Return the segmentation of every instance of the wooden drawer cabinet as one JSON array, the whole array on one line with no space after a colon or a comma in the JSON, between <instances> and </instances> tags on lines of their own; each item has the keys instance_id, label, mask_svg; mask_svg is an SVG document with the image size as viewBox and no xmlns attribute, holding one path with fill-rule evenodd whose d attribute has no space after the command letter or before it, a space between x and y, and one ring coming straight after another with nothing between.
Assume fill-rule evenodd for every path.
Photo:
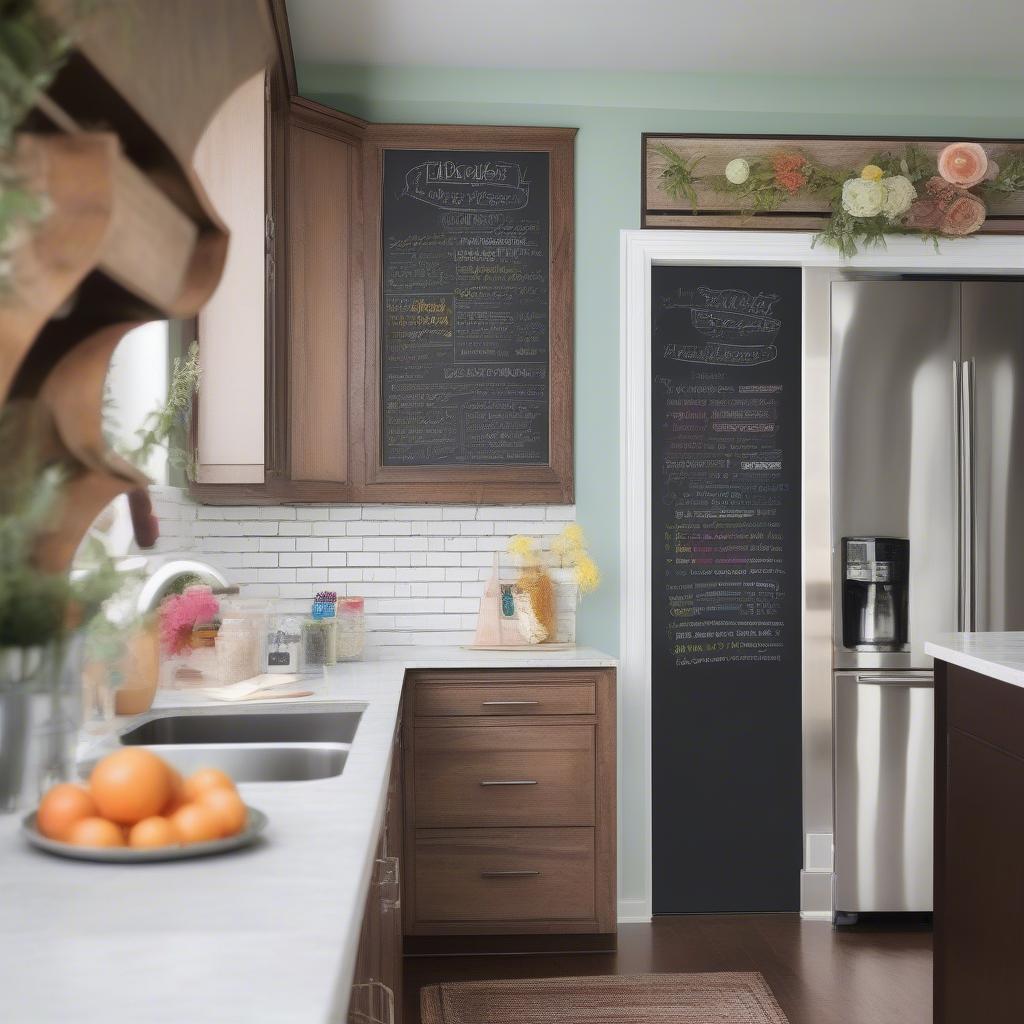
<instances>
[{"instance_id":1,"label":"wooden drawer cabinet","mask_svg":"<svg viewBox=\"0 0 1024 1024\"><path fill-rule=\"evenodd\" d=\"M595 868L594 829L590 828L496 828L488 829L421 829L416 836L416 917L420 922L593 920L595 913Z\"/></svg>"},{"instance_id":2,"label":"wooden drawer cabinet","mask_svg":"<svg viewBox=\"0 0 1024 1024\"><path fill-rule=\"evenodd\" d=\"M415 730L415 816L417 827L593 825L595 820L594 782L595 730L592 725L506 725L444 728L426 725Z\"/></svg>"},{"instance_id":3,"label":"wooden drawer cabinet","mask_svg":"<svg viewBox=\"0 0 1024 1024\"><path fill-rule=\"evenodd\" d=\"M414 711L405 722L405 820L404 929L407 937L477 935L608 935L615 931L615 678L613 670L411 672L406 696Z\"/></svg>"},{"instance_id":4,"label":"wooden drawer cabinet","mask_svg":"<svg viewBox=\"0 0 1024 1024\"><path fill-rule=\"evenodd\" d=\"M415 688L415 712L417 716L515 716L594 715L596 711L595 681L559 682L557 676L532 682L509 681L489 683L478 681L479 675L475 674L465 682L449 679L426 680Z\"/></svg>"}]
</instances>

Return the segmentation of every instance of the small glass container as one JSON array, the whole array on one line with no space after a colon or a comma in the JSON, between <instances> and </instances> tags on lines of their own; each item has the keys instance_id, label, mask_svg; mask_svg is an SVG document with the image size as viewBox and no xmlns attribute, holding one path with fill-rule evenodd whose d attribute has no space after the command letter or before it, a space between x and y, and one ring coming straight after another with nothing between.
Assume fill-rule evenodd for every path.
<instances>
[{"instance_id":1,"label":"small glass container","mask_svg":"<svg viewBox=\"0 0 1024 1024\"><path fill-rule=\"evenodd\" d=\"M365 645L366 633L364 607L364 600L360 597L348 597L339 602L337 619L336 657L338 661L358 660L362 656Z\"/></svg>"},{"instance_id":2,"label":"small glass container","mask_svg":"<svg viewBox=\"0 0 1024 1024\"><path fill-rule=\"evenodd\" d=\"M226 685L254 677L261 672L261 637L252 618L241 616L223 619L215 641L218 674L221 685Z\"/></svg>"},{"instance_id":3,"label":"small glass container","mask_svg":"<svg viewBox=\"0 0 1024 1024\"><path fill-rule=\"evenodd\" d=\"M269 673L292 673L300 671L303 626L301 618L296 616L276 616L267 634L267 651L266 668Z\"/></svg>"},{"instance_id":4,"label":"small glass container","mask_svg":"<svg viewBox=\"0 0 1024 1024\"><path fill-rule=\"evenodd\" d=\"M333 618L329 619L310 618L302 623L302 662L305 670L335 665L335 644L336 622Z\"/></svg>"}]
</instances>

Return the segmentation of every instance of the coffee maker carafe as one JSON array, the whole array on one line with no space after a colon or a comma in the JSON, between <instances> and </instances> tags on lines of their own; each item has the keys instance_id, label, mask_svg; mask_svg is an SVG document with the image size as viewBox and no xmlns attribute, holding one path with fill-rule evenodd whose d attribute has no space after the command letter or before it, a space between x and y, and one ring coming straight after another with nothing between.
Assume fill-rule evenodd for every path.
<instances>
[{"instance_id":1,"label":"coffee maker carafe","mask_svg":"<svg viewBox=\"0 0 1024 1024\"><path fill-rule=\"evenodd\" d=\"M909 540L900 538L860 536L842 538L843 604L843 645L849 649L872 652L890 652L906 650L908 639Z\"/></svg>"}]
</instances>

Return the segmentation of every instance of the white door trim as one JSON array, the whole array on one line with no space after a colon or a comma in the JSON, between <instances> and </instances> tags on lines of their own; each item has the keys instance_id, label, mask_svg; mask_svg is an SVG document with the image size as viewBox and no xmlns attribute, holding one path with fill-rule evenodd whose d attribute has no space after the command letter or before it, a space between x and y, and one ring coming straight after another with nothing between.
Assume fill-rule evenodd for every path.
<instances>
[{"instance_id":1,"label":"white door trim","mask_svg":"<svg viewBox=\"0 0 1024 1024\"><path fill-rule=\"evenodd\" d=\"M845 262L834 250L813 246L813 235L800 232L669 230L623 230L620 235L620 619L618 807L619 811L619 918L621 922L650 920L652 909L652 869L650 605L650 275L654 264L733 265L765 265L924 273L1024 273L1024 237L986 235L941 242L938 253L929 242L913 237L891 237L885 249L873 249Z\"/></svg>"}]
</instances>

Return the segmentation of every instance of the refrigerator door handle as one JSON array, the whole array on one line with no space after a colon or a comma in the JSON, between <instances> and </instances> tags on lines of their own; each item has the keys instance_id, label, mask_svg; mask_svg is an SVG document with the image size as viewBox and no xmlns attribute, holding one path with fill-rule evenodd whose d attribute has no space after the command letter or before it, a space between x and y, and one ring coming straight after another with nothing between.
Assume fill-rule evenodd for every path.
<instances>
[{"instance_id":1,"label":"refrigerator door handle","mask_svg":"<svg viewBox=\"0 0 1024 1024\"><path fill-rule=\"evenodd\" d=\"M964 525L964 495L962 433L962 399L961 366L960 361L953 359L953 413L955 477L957 484L955 491L955 532L956 596L956 631L965 630L964 569L964 547L963 543Z\"/></svg>"},{"instance_id":2,"label":"refrigerator door handle","mask_svg":"<svg viewBox=\"0 0 1024 1024\"><path fill-rule=\"evenodd\" d=\"M975 630L974 562L975 558L974 527L974 360L966 360L962 363L961 380L961 499L963 507L962 516L961 544L962 550L961 590L963 605L963 629L970 632Z\"/></svg>"},{"instance_id":3,"label":"refrigerator door handle","mask_svg":"<svg viewBox=\"0 0 1024 1024\"><path fill-rule=\"evenodd\" d=\"M922 673L917 675L905 674L895 675L873 674L857 674L856 681L858 685L887 686L897 687L934 688L934 673Z\"/></svg>"}]
</instances>

